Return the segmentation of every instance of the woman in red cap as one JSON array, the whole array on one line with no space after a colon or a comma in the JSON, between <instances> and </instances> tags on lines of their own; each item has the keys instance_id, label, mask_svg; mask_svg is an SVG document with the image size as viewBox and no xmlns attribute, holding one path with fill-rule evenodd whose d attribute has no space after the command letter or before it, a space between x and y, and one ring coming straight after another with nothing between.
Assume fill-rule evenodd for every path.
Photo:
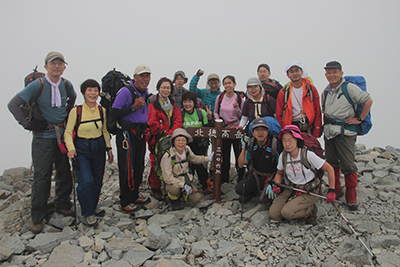
<instances>
[{"instance_id":1,"label":"woman in red cap","mask_svg":"<svg viewBox=\"0 0 400 267\"><path fill-rule=\"evenodd\" d=\"M311 151L307 151L304 145L304 140L298 127L294 125L287 125L282 130L279 136L283 144L284 150L280 155L275 178L272 180L276 183L283 183L292 187L318 194L318 189L320 185L320 179L315 176L314 172L303 164L304 157L316 170L321 169L328 172L329 187L328 194L325 200L329 203L335 201L335 188L334 171L331 165ZM281 193L281 188L274 184L273 192L280 195L276 197L269 211L271 219L277 220L286 219L292 219L305 218L307 224L316 224L317 209L315 202L318 197L292 190L285 190Z\"/></svg>"}]
</instances>

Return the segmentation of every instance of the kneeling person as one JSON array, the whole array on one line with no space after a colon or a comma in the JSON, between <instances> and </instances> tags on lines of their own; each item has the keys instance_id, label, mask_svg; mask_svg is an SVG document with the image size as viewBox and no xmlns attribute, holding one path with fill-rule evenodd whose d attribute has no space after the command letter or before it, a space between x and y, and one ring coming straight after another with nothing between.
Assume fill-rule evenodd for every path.
<instances>
[{"instance_id":1,"label":"kneeling person","mask_svg":"<svg viewBox=\"0 0 400 267\"><path fill-rule=\"evenodd\" d=\"M197 189L192 182L193 180L193 176L190 171L189 163L196 164L200 164L212 161L213 157L213 153L209 156L199 156L193 153L187 143L193 142L193 138L182 128L178 128L173 132L171 140L171 148L163 156L160 164L162 171L163 181L166 193L173 209L180 209L180 196L185 200L195 204L199 202L201 198L201 194L196 192Z\"/></svg>"},{"instance_id":2,"label":"kneeling person","mask_svg":"<svg viewBox=\"0 0 400 267\"><path fill-rule=\"evenodd\" d=\"M284 150L280 156L278 166L278 170L273 182L278 183L282 183L282 179L286 185L318 194L320 181L311 169L307 169L303 162L304 156L309 163L317 169L321 169L328 172L329 189L326 199L327 202L334 202L336 197L335 190L335 184L334 171L331 165L311 151L306 151L307 154L303 156L304 140L298 127L294 125L287 125L282 130L278 137L282 140ZM288 219L294 219L305 218L307 223L312 224L316 224L316 219L317 209L315 202L317 197L297 191L286 189L275 199L269 211L270 217L275 220ZM272 191L278 195L281 191L281 187L274 185Z\"/></svg>"},{"instance_id":3,"label":"kneeling person","mask_svg":"<svg viewBox=\"0 0 400 267\"><path fill-rule=\"evenodd\" d=\"M281 144L274 135L269 134L269 129L267 122L264 118L257 118L253 121L252 128L252 133L254 137L247 142L243 140L241 153L238 159L239 167L243 167L245 163L249 166L249 173L236 185L236 193L241 196L247 199L257 196L265 186L268 179L277 171L277 161L279 154L283 149Z\"/></svg>"}]
</instances>

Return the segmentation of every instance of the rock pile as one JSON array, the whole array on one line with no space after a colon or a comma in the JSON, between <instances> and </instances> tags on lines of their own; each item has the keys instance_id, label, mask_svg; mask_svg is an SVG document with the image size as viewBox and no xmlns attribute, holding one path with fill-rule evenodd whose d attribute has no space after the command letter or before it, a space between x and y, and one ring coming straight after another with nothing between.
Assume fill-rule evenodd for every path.
<instances>
[{"instance_id":1,"label":"rock pile","mask_svg":"<svg viewBox=\"0 0 400 267\"><path fill-rule=\"evenodd\" d=\"M258 204L255 199L244 204L242 220L241 216L242 206L234 189L234 182L222 186L222 203L215 203L210 195L206 195L201 203L193 207L186 203L182 211L174 211L165 203L154 199L133 216L119 212L118 203L119 190L117 168L115 164L107 167L99 206L106 211L106 216L99 218L99 226L95 229L89 228L79 221L76 231L73 217L64 217L58 214L49 214L43 233L35 235L29 231L30 217L30 186L33 178L24 167L6 170L0 180L0 266L160 266L347 266L372 266L371 257L346 224L330 204L318 201L318 222L317 226L307 225L302 221L272 222L268 214L269 204ZM359 211L351 212L340 206L341 211L372 250L381 266L400 266L400 215L399 211L400 197L400 150L392 147L367 149L362 145L357 146L357 163L359 171L358 199L360 203ZM141 188L143 195L149 195L148 186L144 183Z\"/></svg>"}]
</instances>

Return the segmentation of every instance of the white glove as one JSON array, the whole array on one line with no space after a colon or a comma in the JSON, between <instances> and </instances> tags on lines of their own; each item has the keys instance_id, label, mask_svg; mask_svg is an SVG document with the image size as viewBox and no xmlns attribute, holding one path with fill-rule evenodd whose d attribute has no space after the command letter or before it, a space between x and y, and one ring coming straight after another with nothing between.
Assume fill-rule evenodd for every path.
<instances>
[{"instance_id":1,"label":"white glove","mask_svg":"<svg viewBox=\"0 0 400 267\"><path fill-rule=\"evenodd\" d=\"M186 184L184 184L183 188L185 192L186 195L190 195L193 191L192 187L190 185Z\"/></svg>"},{"instance_id":2,"label":"white glove","mask_svg":"<svg viewBox=\"0 0 400 267\"><path fill-rule=\"evenodd\" d=\"M213 152L208 156L209 158L209 162L212 162L214 158L214 152Z\"/></svg>"},{"instance_id":3,"label":"white glove","mask_svg":"<svg viewBox=\"0 0 400 267\"><path fill-rule=\"evenodd\" d=\"M271 198L271 200L276 198L277 197L277 193L276 195L272 190L272 186L269 184L267 187L266 191L266 195L267 195L270 200Z\"/></svg>"}]
</instances>

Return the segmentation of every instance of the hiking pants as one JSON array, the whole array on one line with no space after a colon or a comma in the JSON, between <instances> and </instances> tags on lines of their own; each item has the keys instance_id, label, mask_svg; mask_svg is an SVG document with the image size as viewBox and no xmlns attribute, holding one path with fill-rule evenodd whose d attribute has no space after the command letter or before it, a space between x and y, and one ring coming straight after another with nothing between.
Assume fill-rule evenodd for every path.
<instances>
[{"instance_id":1,"label":"hiking pants","mask_svg":"<svg viewBox=\"0 0 400 267\"><path fill-rule=\"evenodd\" d=\"M223 139L222 160L221 173L222 171L221 178L221 184L224 183L229 183L230 178L229 174L230 168L231 145L233 148L235 156L235 167L238 173L238 179L240 179L244 174L245 169L243 168L239 168L238 165L239 167L237 160L240 154L241 150L241 146L240 139Z\"/></svg>"},{"instance_id":2,"label":"hiking pants","mask_svg":"<svg viewBox=\"0 0 400 267\"><path fill-rule=\"evenodd\" d=\"M184 199L184 200L194 204L199 203L201 199L201 194L196 192L195 191L199 190L193 185L192 184L193 193L186 197L185 193L182 192L182 188L178 188L170 184L165 184L165 187L168 198L172 200L177 200L181 195Z\"/></svg>"},{"instance_id":3,"label":"hiking pants","mask_svg":"<svg viewBox=\"0 0 400 267\"><path fill-rule=\"evenodd\" d=\"M74 164L74 171L76 172L78 185L77 188L77 194L83 216L87 217L95 214L95 211L99 200L99 196L101 191L104 172L106 157L105 141L103 136L95 139L89 139L75 138L75 145L77 156L76 161L80 166L80 170L77 170L77 164Z\"/></svg>"},{"instance_id":4,"label":"hiking pants","mask_svg":"<svg viewBox=\"0 0 400 267\"><path fill-rule=\"evenodd\" d=\"M251 173L247 175L237 183L235 190L238 195L240 196L244 196L245 198L249 197L253 197L257 196L260 192L257 192L258 190L257 182L255 176ZM261 175L258 176L259 180L259 186L260 190L264 190L264 184L266 180L269 177L265 176L259 176Z\"/></svg>"},{"instance_id":5,"label":"hiking pants","mask_svg":"<svg viewBox=\"0 0 400 267\"><path fill-rule=\"evenodd\" d=\"M33 137L32 144L32 158L34 170L34 178L32 186L31 205L31 214L32 222L36 224L41 223L48 212L47 209L47 204L50 194L52 170L53 170L53 163L56 171L55 178L55 196L54 200L56 209L69 209L73 206L70 201L70 195L72 191L72 179L69 162L68 158L66 154L62 154L58 146L56 138L43 138Z\"/></svg>"},{"instance_id":6,"label":"hiking pants","mask_svg":"<svg viewBox=\"0 0 400 267\"><path fill-rule=\"evenodd\" d=\"M354 155L355 150L356 136L345 136L343 141L340 140L341 136L339 135L329 140L324 138L325 142L326 158L327 162L334 168L341 168L341 172L345 175L353 174L357 172L357 168L355 164L355 153Z\"/></svg>"},{"instance_id":7,"label":"hiking pants","mask_svg":"<svg viewBox=\"0 0 400 267\"><path fill-rule=\"evenodd\" d=\"M150 152L150 163L151 163L149 175L148 179L149 185L151 188L152 189L161 189L161 181L157 175L156 174L155 169L156 161L155 163L156 155Z\"/></svg>"},{"instance_id":8,"label":"hiking pants","mask_svg":"<svg viewBox=\"0 0 400 267\"><path fill-rule=\"evenodd\" d=\"M190 164L190 168L194 176L195 172L197 172L197 177L198 175L199 182L202 187L203 190L207 190L208 171L207 171L206 167L202 164ZM188 145L191 147L193 153L197 155L206 155L208 148L207 146L196 146L198 145L191 146L191 144Z\"/></svg>"},{"instance_id":9,"label":"hiking pants","mask_svg":"<svg viewBox=\"0 0 400 267\"><path fill-rule=\"evenodd\" d=\"M270 218L276 220L281 220L282 218L289 219L306 218L311 214L313 207L317 197L306 194L301 194L297 196L294 193L293 196L295 197L288 201L288 199L292 196L293 190L285 190L277 196L274 200L269 210Z\"/></svg>"},{"instance_id":10,"label":"hiking pants","mask_svg":"<svg viewBox=\"0 0 400 267\"><path fill-rule=\"evenodd\" d=\"M117 154L119 173L120 195L120 203L122 207L124 207L137 200L139 196L139 187L142 181L144 168L144 159L146 151L146 141L139 141L135 134L129 131L129 136L131 152L132 162L131 168L133 168L134 184L134 189L132 190L130 189L128 184L127 169L127 150L123 148L123 144L124 138L122 130L117 132L116 139Z\"/></svg>"}]
</instances>

